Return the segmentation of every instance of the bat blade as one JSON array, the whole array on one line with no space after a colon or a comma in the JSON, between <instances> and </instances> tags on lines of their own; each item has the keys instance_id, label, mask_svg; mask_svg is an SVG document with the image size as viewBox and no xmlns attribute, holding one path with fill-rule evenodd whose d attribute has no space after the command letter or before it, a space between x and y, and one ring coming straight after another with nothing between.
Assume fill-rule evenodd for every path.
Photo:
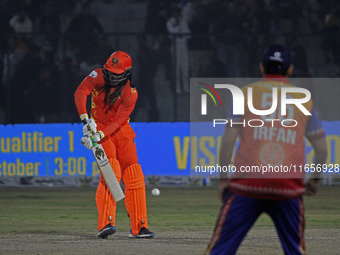
<instances>
[{"instance_id":1,"label":"bat blade","mask_svg":"<svg viewBox=\"0 0 340 255\"><path fill-rule=\"evenodd\" d=\"M98 144L92 148L92 151L98 165L106 184L110 191L115 201L117 202L123 199L125 196L121 188L120 184L119 184L110 164L103 148L101 144Z\"/></svg>"}]
</instances>

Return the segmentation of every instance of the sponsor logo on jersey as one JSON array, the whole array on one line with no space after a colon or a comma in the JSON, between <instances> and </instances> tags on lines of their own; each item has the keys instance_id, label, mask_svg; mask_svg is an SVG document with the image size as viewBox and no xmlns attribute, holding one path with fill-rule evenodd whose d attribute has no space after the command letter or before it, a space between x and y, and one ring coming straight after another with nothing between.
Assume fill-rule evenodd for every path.
<instances>
[{"instance_id":1,"label":"sponsor logo on jersey","mask_svg":"<svg viewBox=\"0 0 340 255\"><path fill-rule=\"evenodd\" d=\"M89 75L90 77L95 78L96 78L98 74L97 73L96 71L92 71Z\"/></svg>"}]
</instances>

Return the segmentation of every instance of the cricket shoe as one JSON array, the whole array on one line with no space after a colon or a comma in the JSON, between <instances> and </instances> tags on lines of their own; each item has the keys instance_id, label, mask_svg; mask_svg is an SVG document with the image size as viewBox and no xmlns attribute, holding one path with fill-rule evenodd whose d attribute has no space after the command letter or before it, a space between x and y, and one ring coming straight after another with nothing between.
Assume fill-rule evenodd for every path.
<instances>
[{"instance_id":1,"label":"cricket shoe","mask_svg":"<svg viewBox=\"0 0 340 255\"><path fill-rule=\"evenodd\" d=\"M132 233L132 231L130 231L129 238L151 238L155 237L155 234L148 229L144 227L142 227L137 235L135 237Z\"/></svg>"},{"instance_id":2,"label":"cricket shoe","mask_svg":"<svg viewBox=\"0 0 340 255\"><path fill-rule=\"evenodd\" d=\"M107 239L108 236L113 234L116 233L116 229L115 226L110 225L112 224L107 224L103 229L98 232L98 237L100 238Z\"/></svg>"}]
</instances>

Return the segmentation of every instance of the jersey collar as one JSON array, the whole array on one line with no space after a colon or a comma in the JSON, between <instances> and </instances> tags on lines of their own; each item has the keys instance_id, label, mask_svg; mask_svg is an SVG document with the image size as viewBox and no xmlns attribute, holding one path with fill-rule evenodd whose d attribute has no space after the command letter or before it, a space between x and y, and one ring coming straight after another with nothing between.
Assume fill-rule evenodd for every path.
<instances>
[{"instance_id":1,"label":"jersey collar","mask_svg":"<svg viewBox=\"0 0 340 255\"><path fill-rule=\"evenodd\" d=\"M264 81L272 80L286 83L290 83L289 82L286 76L281 75L277 74L269 74L265 75L262 79Z\"/></svg>"}]
</instances>

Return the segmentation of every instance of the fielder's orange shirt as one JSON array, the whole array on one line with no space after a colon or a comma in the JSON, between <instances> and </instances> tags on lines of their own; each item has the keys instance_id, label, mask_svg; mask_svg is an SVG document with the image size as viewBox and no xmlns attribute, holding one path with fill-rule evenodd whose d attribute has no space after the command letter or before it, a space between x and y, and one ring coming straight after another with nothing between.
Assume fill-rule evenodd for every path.
<instances>
[{"instance_id":1,"label":"fielder's orange shirt","mask_svg":"<svg viewBox=\"0 0 340 255\"><path fill-rule=\"evenodd\" d=\"M305 158L304 137L311 139L319 138L324 136L323 130L320 122L314 109L312 99L302 105L313 115L311 116L305 115L294 105L287 105L287 116L280 116L280 110L275 111L274 113L268 116L258 116L249 111L246 104L244 116L236 116L230 117L235 121L245 120L245 124L250 120L259 119L263 121L264 125L260 127L240 127L240 143L236 155L234 163L238 171L232 176L230 183L230 188L234 192L253 197L266 198L291 198L296 197L302 194L304 190L303 178L305 173L303 167L305 163ZM268 76L261 81L249 85L242 88L246 103L248 98L247 87L253 87L253 105L255 109L268 109L272 104L272 91L274 87L278 88L278 100L280 100L281 88L286 87L295 87L282 76ZM302 98L305 96L300 93L289 93L289 98ZM269 166L273 167L267 172L249 172L252 166L254 171L261 170ZM259 125L260 121L253 121L250 125ZM297 124L290 122L289 119L295 120ZM286 127L281 124L282 119Z\"/></svg>"},{"instance_id":2,"label":"fielder's orange shirt","mask_svg":"<svg viewBox=\"0 0 340 255\"><path fill-rule=\"evenodd\" d=\"M137 90L131 86L129 80L123 89L120 97L116 101L111 109L104 103L105 93L98 90L105 84L102 69L99 68L91 72L81 83L74 94L75 102L79 116L83 114L87 114L86 106L87 98L90 94L92 95L91 108L91 117L94 119L98 126L98 130L101 130L107 136L116 132L120 127L128 122L130 115L134 109L138 96Z\"/></svg>"}]
</instances>

